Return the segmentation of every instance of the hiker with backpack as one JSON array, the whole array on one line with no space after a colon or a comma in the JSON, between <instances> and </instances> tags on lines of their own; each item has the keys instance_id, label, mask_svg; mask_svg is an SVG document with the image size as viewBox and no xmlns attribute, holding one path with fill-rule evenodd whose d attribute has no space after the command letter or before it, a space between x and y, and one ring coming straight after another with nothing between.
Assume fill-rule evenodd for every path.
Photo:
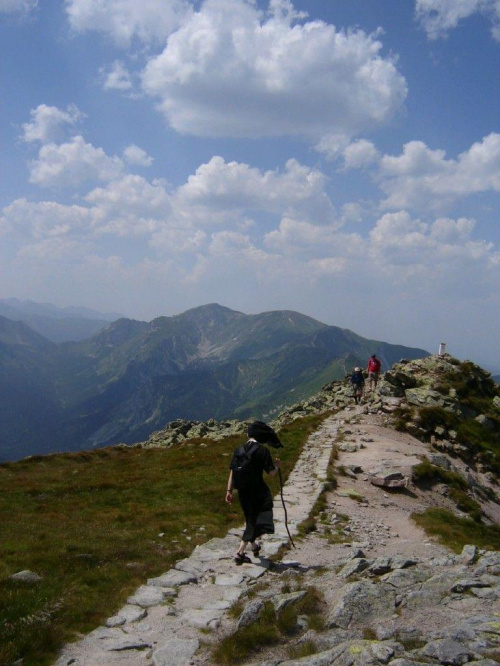
<instances>
[{"instance_id":1,"label":"hiker with backpack","mask_svg":"<svg viewBox=\"0 0 500 666\"><path fill-rule=\"evenodd\" d=\"M371 391L376 389L380 372L381 366L381 362L374 353L369 359L367 368L368 374L369 386Z\"/></svg>"},{"instance_id":2,"label":"hiker with backpack","mask_svg":"<svg viewBox=\"0 0 500 666\"><path fill-rule=\"evenodd\" d=\"M255 421L247 427L248 441L234 451L230 466L230 470L225 501L231 505L233 498L233 489L238 490L238 498L246 520L246 524L239 547L234 557L235 563L239 565L253 561L245 553L249 543L254 557L259 557L261 546L256 541L262 534L274 534L273 503L271 492L263 478L264 471L272 477L277 473L281 465L281 461L277 458L273 461L270 451L262 444L267 444L279 449L283 446L275 432L271 427L260 421Z\"/></svg>"},{"instance_id":3,"label":"hiker with backpack","mask_svg":"<svg viewBox=\"0 0 500 666\"><path fill-rule=\"evenodd\" d=\"M356 366L350 378L350 383L352 387L355 404L360 404L361 400L364 390L365 382L362 370Z\"/></svg>"}]
</instances>

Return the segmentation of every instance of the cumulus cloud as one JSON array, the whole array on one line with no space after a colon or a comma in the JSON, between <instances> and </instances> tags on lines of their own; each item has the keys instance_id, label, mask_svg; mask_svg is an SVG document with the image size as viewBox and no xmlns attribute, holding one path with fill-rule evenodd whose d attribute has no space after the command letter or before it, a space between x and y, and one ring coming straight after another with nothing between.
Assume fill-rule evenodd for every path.
<instances>
[{"instance_id":1,"label":"cumulus cloud","mask_svg":"<svg viewBox=\"0 0 500 666\"><path fill-rule=\"evenodd\" d=\"M108 67L104 67L100 68L99 72L103 82L103 88L106 90L118 90L123 92L131 90L133 86L131 74L125 65L121 60L116 60Z\"/></svg>"},{"instance_id":2,"label":"cumulus cloud","mask_svg":"<svg viewBox=\"0 0 500 666\"><path fill-rule=\"evenodd\" d=\"M326 178L318 171L301 165L295 160L290 160L282 171L262 171L243 163L227 162L221 157L214 157L207 163L200 166L192 176L171 195L172 212L157 228L152 239L152 246L163 249L172 248L171 239L185 249L208 245L211 232L219 241L213 248L219 247L222 239L254 239L260 244L260 226L276 224L284 214L289 214L300 220L314 220L317 225L334 227L339 224L333 205L325 190ZM182 232L184 241L177 240Z\"/></svg>"},{"instance_id":3,"label":"cumulus cloud","mask_svg":"<svg viewBox=\"0 0 500 666\"><path fill-rule=\"evenodd\" d=\"M88 181L108 181L119 176L123 169L123 161L117 157L109 157L102 148L96 148L91 144L85 142L82 136L75 136L68 142L61 144L50 143L42 146L37 159L30 162L30 182L45 187L76 187Z\"/></svg>"},{"instance_id":4,"label":"cumulus cloud","mask_svg":"<svg viewBox=\"0 0 500 666\"><path fill-rule=\"evenodd\" d=\"M142 149L134 144L132 144L123 150L123 155L124 159L128 164L133 165L148 167L153 164L154 159L150 156Z\"/></svg>"},{"instance_id":5,"label":"cumulus cloud","mask_svg":"<svg viewBox=\"0 0 500 666\"><path fill-rule=\"evenodd\" d=\"M26 14L37 7L38 3L38 0L0 0L0 13L12 14L17 13Z\"/></svg>"},{"instance_id":6,"label":"cumulus cloud","mask_svg":"<svg viewBox=\"0 0 500 666\"><path fill-rule=\"evenodd\" d=\"M86 116L74 105L68 105L65 111L55 107L42 104L30 111L31 122L23 124L23 140L27 142L36 142L45 143L60 141L64 136L66 126L73 126Z\"/></svg>"},{"instance_id":7,"label":"cumulus cloud","mask_svg":"<svg viewBox=\"0 0 500 666\"><path fill-rule=\"evenodd\" d=\"M496 0L416 0L416 15L430 39L436 39L445 36L449 30L456 28L461 20L465 19L477 13L481 13L487 16L492 22L492 33L494 38L500 41L500 3Z\"/></svg>"},{"instance_id":8,"label":"cumulus cloud","mask_svg":"<svg viewBox=\"0 0 500 666\"><path fill-rule=\"evenodd\" d=\"M209 210L232 214L236 211L262 211L279 214L285 210L300 212L301 216L315 219L318 224L334 224L336 219L333 205L325 192L326 178L320 171L300 164L297 160L292 159L287 162L283 171L262 171L243 163L227 162L221 157L214 157L207 163L200 166L194 175L189 177L186 184L180 187L176 195L176 200L181 207L187 205L191 208L202 207L205 212Z\"/></svg>"},{"instance_id":9,"label":"cumulus cloud","mask_svg":"<svg viewBox=\"0 0 500 666\"><path fill-rule=\"evenodd\" d=\"M386 270L393 271L397 269L401 279L417 276L427 282L432 281L437 276L451 272L458 276L472 266L476 270L481 260L487 266L494 267L500 254L495 251L493 244L473 239L472 234L476 221L466 218L453 219L447 218L439 218L432 222L426 222L413 218L405 210L396 213L389 213L380 218L370 233L370 243L369 252L373 260Z\"/></svg>"},{"instance_id":10,"label":"cumulus cloud","mask_svg":"<svg viewBox=\"0 0 500 666\"><path fill-rule=\"evenodd\" d=\"M343 31L321 21L303 22L303 15L296 14L290 2L273 0L267 13L260 12L256 4L242 0L206 0L169 38L163 53L151 58L143 73L143 86L146 93L159 99L159 107L173 128L180 132L201 136L261 137L291 135L308 137L318 142L324 134L351 136L363 130L385 123L400 110L407 93L406 79L398 72L394 59L381 55L382 45L376 34L369 35L361 30Z\"/></svg>"},{"instance_id":11,"label":"cumulus cloud","mask_svg":"<svg viewBox=\"0 0 500 666\"><path fill-rule=\"evenodd\" d=\"M322 153L330 160L335 160L340 157L350 143L351 139L349 135L342 133L334 134L336 133L328 133L323 135L315 147L317 151Z\"/></svg>"},{"instance_id":12,"label":"cumulus cloud","mask_svg":"<svg viewBox=\"0 0 500 666\"><path fill-rule=\"evenodd\" d=\"M180 25L192 11L191 3L186 0L149 0L145 3L134 0L65 0L66 11L71 27L78 32L94 30L109 35L119 46L127 47L135 37L145 43L158 42L164 42L168 35Z\"/></svg>"},{"instance_id":13,"label":"cumulus cloud","mask_svg":"<svg viewBox=\"0 0 500 666\"><path fill-rule=\"evenodd\" d=\"M491 133L459 155L457 160L447 159L444 150L431 150L424 142L414 141L406 143L400 156L384 156L380 159L378 177L382 188L388 196L382 205L389 208L439 209L461 198L472 194L489 191L500 191L500 133Z\"/></svg>"},{"instance_id":14,"label":"cumulus cloud","mask_svg":"<svg viewBox=\"0 0 500 666\"><path fill-rule=\"evenodd\" d=\"M372 142L362 139L352 143L345 148L343 152L344 164L344 169L358 169L366 167L376 162L379 157L378 151Z\"/></svg>"},{"instance_id":15,"label":"cumulus cloud","mask_svg":"<svg viewBox=\"0 0 500 666\"><path fill-rule=\"evenodd\" d=\"M106 187L93 189L85 198L88 203L92 204L94 215L94 228L97 233L110 233L120 236L134 236L150 234L157 230L168 218L171 212L171 198L161 183L154 182L150 183L142 177L128 174L110 183Z\"/></svg>"},{"instance_id":16,"label":"cumulus cloud","mask_svg":"<svg viewBox=\"0 0 500 666\"><path fill-rule=\"evenodd\" d=\"M316 299L317 290L354 289L366 294L374 289L406 289L410 294L445 293L450 283L452 292L480 289L493 293L500 271L500 253L477 237L474 219L437 216L417 218L405 209L383 214L367 232L368 213L350 203L337 220L332 202L326 192L327 181L322 173L291 160L281 170L265 171L217 157L200 166L185 183L174 190L162 181L149 181L140 176L123 173L88 193L82 205L65 205L50 201L32 203L22 198L4 209L0 219L0 229L6 244L15 239L15 256L21 261L53 262L74 260L75 267L84 263L82 252L96 257L96 266L100 266L111 283L124 271L133 283L134 269L138 280L157 274L167 284L193 289L198 301L213 288L222 296L249 284L272 291L279 284L295 285ZM418 159L404 162L407 173L427 174L432 167L440 171L445 155L426 151ZM342 219L357 219L364 217L363 231L353 233L341 225ZM452 165L467 163L481 146L476 146ZM398 161L387 164L397 175L404 170ZM287 296L282 289L279 294L282 308ZM122 242L127 238L133 239L133 244Z\"/></svg>"},{"instance_id":17,"label":"cumulus cloud","mask_svg":"<svg viewBox=\"0 0 500 666\"><path fill-rule=\"evenodd\" d=\"M23 198L15 201L4 209L0 221L3 227L16 236L39 240L82 233L90 229L93 219L93 212L84 206L72 205L68 206L51 201L39 202L30 202Z\"/></svg>"},{"instance_id":18,"label":"cumulus cloud","mask_svg":"<svg viewBox=\"0 0 500 666\"><path fill-rule=\"evenodd\" d=\"M345 268L350 260L355 262L362 261L365 249L364 242L359 234L341 234L333 227L325 228L305 221L284 217L280 222L278 228L266 234L264 238L265 246L280 254L301 257L315 258L329 262L335 261L338 267L341 263Z\"/></svg>"}]
</instances>

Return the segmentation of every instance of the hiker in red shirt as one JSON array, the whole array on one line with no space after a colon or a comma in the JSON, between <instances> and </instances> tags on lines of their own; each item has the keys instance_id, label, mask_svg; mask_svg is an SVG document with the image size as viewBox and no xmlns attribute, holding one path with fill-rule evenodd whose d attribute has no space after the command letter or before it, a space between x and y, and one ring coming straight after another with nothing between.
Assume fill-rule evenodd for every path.
<instances>
[{"instance_id":1,"label":"hiker in red shirt","mask_svg":"<svg viewBox=\"0 0 500 666\"><path fill-rule=\"evenodd\" d=\"M367 369L368 373L369 387L372 392L375 388L376 389L381 367L381 362L374 353L369 359Z\"/></svg>"}]
</instances>

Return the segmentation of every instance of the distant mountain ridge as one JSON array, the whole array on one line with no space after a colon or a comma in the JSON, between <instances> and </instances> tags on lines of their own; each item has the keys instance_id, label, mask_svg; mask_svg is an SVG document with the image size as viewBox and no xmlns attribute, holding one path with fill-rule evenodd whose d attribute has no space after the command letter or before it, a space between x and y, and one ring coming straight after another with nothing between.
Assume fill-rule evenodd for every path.
<instances>
[{"instance_id":1,"label":"distant mountain ridge","mask_svg":"<svg viewBox=\"0 0 500 666\"><path fill-rule=\"evenodd\" d=\"M15 321L21 321L27 324L34 330L53 342L77 341L91 337L101 330L111 322L123 316L115 313L103 313L84 307L72 307L59 308L53 304L39 303L29 300L22 301L15 298L0 299L0 315Z\"/></svg>"},{"instance_id":2,"label":"distant mountain ridge","mask_svg":"<svg viewBox=\"0 0 500 666\"><path fill-rule=\"evenodd\" d=\"M88 340L54 344L30 330L25 324L0 317L0 390L9 397L0 409L0 459L15 459L29 454L82 449L119 443L142 441L169 421L178 418L203 420L232 418L271 417L285 407L309 396L330 380L342 378L355 365L365 365L371 353L378 353L386 370L402 358L421 358L428 355L427 351L362 338L349 330L327 325L294 311L275 311L254 315L248 315L211 303L172 317L159 317L149 323L122 318L112 323Z\"/></svg>"}]
</instances>

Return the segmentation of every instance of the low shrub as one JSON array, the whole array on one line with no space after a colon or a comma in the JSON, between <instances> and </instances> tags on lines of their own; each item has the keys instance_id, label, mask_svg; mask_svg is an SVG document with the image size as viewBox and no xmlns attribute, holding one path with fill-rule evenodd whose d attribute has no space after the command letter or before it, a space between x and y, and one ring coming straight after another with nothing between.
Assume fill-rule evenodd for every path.
<instances>
[{"instance_id":1,"label":"low shrub","mask_svg":"<svg viewBox=\"0 0 500 666\"><path fill-rule=\"evenodd\" d=\"M477 522L481 522L482 518L482 511L479 503L472 498L465 492L455 488L450 489L450 497L455 503L459 510L469 514L471 518Z\"/></svg>"},{"instance_id":2,"label":"low shrub","mask_svg":"<svg viewBox=\"0 0 500 666\"><path fill-rule=\"evenodd\" d=\"M426 457L422 462L412 468L412 480L417 485L433 485L437 483L443 483L452 487L463 491L467 489L468 485L465 479L459 474L432 464Z\"/></svg>"},{"instance_id":3,"label":"low shrub","mask_svg":"<svg viewBox=\"0 0 500 666\"><path fill-rule=\"evenodd\" d=\"M436 427L440 426L446 429L454 429L458 424L458 418L450 411L438 406L430 406L428 407L423 407L419 409L418 424L425 430L430 432L434 431Z\"/></svg>"}]
</instances>

